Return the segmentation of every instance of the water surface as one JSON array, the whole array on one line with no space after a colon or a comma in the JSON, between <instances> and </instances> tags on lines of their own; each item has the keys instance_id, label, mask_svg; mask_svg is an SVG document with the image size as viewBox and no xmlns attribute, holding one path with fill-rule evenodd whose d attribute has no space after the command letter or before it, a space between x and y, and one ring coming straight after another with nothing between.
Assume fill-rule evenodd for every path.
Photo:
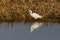
<instances>
[{"instance_id":1,"label":"water surface","mask_svg":"<svg viewBox=\"0 0 60 40\"><path fill-rule=\"evenodd\" d=\"M23 23L19 23L19 24L14 23L12 29L9 25L9 29L8 26L6 23L2 23L4 24L0 25L0 40L60 40L60 24L58 23L49 23L48 26L48 28L46 24L44 24L39 28L36 30L34 30L31 34L30 32L30 28L31 24L29 23L25 25Z\"/></svg>"}]
</instances>

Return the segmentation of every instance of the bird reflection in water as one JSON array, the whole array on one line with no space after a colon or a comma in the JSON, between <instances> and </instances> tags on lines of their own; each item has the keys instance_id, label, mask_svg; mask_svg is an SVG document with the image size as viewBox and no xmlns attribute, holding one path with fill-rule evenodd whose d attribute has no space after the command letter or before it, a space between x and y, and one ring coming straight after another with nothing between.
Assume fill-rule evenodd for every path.
<instances>
[{"instance_id":1,"label":"bird reflection in water","mask_svg":"<svg viewBox=\"0 0 60 40\"><path fill-rule=\"evenodd\" d=\"M32 24L31 27L30 32L33 32L34 30L39 28L39 26L40 28L43 23L36 22Z\"/></svg>"}]
</instances>

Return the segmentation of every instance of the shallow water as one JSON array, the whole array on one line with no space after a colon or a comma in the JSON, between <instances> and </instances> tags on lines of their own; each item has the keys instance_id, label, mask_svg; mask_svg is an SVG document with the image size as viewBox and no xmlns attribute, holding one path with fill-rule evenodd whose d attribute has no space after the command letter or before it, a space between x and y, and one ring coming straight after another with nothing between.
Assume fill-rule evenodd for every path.
<instances>
[{"instance_id":1,"label":"shallow water","mask_svg":"<svg viewBox=\"0 0 60 40\"><path fill-rule=\"evenodd\" d=\"M30 32L30 28L31 24L30 23L26 24L20 23L18 24L14 23L12 28L11 26L7 27L9 26L5 23L2 23L4 24L0 25L0 40L60 40L60 24L58 23L48 23L48 25L44 24L39 28L35 30L31 33ZM48 27L47 28L47 26L48 26Z\"/></svg>"}]
</instances>

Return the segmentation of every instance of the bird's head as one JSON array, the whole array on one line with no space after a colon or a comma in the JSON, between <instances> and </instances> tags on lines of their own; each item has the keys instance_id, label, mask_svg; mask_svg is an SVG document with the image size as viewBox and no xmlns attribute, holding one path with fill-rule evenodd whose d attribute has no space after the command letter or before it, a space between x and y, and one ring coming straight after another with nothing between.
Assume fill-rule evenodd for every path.
<instances>
[{"instance_id":1,"label":"bird's head","mask_svg":"<svg viewBox=\"0 0 60 40\"><path fill-rule=\"evenodd\" d=\"M29 13L32 13L32 10L29 10Z\"/></svg>"}]
</instances>

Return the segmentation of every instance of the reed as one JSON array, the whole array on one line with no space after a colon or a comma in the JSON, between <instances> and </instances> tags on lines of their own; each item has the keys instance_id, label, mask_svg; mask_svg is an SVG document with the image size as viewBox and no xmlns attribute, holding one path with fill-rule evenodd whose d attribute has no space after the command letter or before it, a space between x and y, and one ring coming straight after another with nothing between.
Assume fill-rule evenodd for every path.
<instances>
[{"instance_id":1,"label":"reed","mask_svg":"<svg viewBox=\"0 0 60 40\"><path fill-rule=\"evenodd\" d=\"M48 1L42 0L32 0L34 1L30 0L26 1L28 0L0 0L0 22L9 22L7 23L12 22L12 23L15 22L19 22L17 23L24 22L24 23L31 22L35 22L35 19L32 17L30 15L28 11L30 9L34 11L32 12L35 12L39 14L40 15L45 16L41 19L37 20L39 22L60 22L60 2L55 0L46 0Z\"/></svg>"}]
</instances>

